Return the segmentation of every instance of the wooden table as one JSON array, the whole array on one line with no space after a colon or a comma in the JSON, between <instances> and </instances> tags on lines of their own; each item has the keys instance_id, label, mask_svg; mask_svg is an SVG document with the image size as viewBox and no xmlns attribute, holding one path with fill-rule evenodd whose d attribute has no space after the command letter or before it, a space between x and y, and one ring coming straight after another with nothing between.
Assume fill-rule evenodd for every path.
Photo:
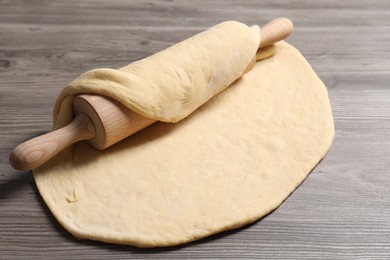
<instances>
[{"instance_id":1,"label":"wooden table","mask_svg":"<svg viewBox=\"0 0 390 260\"><path fill-rule=\"evenodd\" d=\"M152 259L215 258L221 257L238 258L291 259L313 258L390 259L390 4L389 0L357 1L242 1L187 1L172 0L126 1L80 0L62 1L0 0L0 255L0 259L32 257L42 258L148 258ZM172 248L143 250L128 246L113 245L90 241L79 241L66 232L53 217L38 194L31 173L14 171L8 164L8 155L15 145L50 129L53 104L62 87L84 71L99 67L118 67L151 54L217 23L227 19L237 20L250 24L261 24L280 16L287 16L295 22L295 31L289 42L301 50L328 87L336 125L336 136L330 151L299 188L274 212L256 223L237 230L225 232L187 245Z\"/></svg>"}]
</instances>

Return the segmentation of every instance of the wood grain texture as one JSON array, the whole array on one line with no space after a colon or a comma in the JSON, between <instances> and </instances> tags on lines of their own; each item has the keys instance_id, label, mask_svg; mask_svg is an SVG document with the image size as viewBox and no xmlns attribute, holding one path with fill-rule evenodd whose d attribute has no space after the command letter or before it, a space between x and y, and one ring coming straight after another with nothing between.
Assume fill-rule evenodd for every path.
<instances>
[{"instance_id":1,"label":"wood grain texture","mask_svg":"<svg viewBox=\"0 0 390 260\"><path fill-rule=\"evenodd\" d=\"M177 1L129 1L121 0L107 1L97 0L77 1L0 0L0 255L0 259L32 258L107 259L121 258L136 259L228 258L275 259L390 259L390 4L388 0L358 1L298 1L294 0L278 1ZM39 196L30 172L16 172L8 163L8 156L14 145L51 129L51 114L54 101L63 86L86 70L99 67L119 67L163 49L223 20L238 20L250 24L261 24L280 16L285 16L294 20L295 30L289 41L301 50L328 87L336 126L336 136L330 151L299 188L275 211L258 222L238 230L230 231L179 247L143 250L128 246L113 245L90 241L79 241L66 232L55 220Z\"/></svg>"}]
</instances>

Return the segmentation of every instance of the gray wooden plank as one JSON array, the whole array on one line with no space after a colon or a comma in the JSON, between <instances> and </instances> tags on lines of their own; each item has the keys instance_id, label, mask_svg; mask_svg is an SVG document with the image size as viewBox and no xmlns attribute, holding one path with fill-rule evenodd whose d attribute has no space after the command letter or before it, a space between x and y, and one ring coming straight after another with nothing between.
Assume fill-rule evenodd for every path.
<instances>
[{"instance_id":1,"label":"gray wooden plank","mask_svg":"<svg viewBox=\"0 0 390 260\"><path fill-rule=\"evenodd\" d=\"M59 1L0 0L0 259L46 258L93 259L121 258L154 259L210 258L317 259L383 259L390 258L390 125L390 1L385 0L360 1L298 1L294 0L278 1L164 1L86 0ZM30 172L16 172L8 165L8 154L16 144L50 129L52 107L56 97L63 86L84 71L97 67L118 67L153 53L221 21L231 19L253 24L260 24L279 16L286 16L292 18L297 28L289 41L301 50L328 88L336 125L336 136L331 149L326 157L313 171L300 187L275 211L258 222L238 230L230 231L179 247L159 249L144 249L75 239L57 223L40 198Z\"/></svg>"}]
</instances>

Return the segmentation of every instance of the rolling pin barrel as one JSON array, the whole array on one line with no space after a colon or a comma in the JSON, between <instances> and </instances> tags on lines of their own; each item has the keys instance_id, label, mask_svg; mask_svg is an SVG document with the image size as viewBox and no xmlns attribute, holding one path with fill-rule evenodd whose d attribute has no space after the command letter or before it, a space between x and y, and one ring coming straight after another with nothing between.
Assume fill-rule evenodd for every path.
<instances>
[{"instance_id":1,"label":"rolling pin barrel","mask_svg":"<svg viewBox=\"0 0 390 260\"><path fill-rule=\"evenodd\" d=\"M120 141L157 121L142 116L132 111L116 100L106 97L98 95L87 94L83 94L75 97L73 101L73 111L75 115L84 114L90 118L96 130L95 136L92 138L87 140L90 145L98 150L102 150Z\"/></svg>"}]
</instances>

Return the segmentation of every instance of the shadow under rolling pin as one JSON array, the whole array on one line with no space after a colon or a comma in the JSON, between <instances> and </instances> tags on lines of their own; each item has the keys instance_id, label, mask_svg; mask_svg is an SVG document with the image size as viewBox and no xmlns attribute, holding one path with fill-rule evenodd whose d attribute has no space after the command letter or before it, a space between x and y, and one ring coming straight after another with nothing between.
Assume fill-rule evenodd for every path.
<instances>
[{"instance_id":1,"label":"shadow under rolling pin","mask_svg":"<svg viewBox=\"0 0 390 260\"><path fill-rule=\"evenodd\" d=\"M73 101L73 112L75 116L74 120L65 127L27 141L16 147L12 152L9 160L13 168L20 170L29 170L38 167L72 144L82 140L87 140L90 145L98 150L102 150L122 140L127 137L152 124L157 121L142 116L134 112L115 100L103 96L91 94L82 94L75 97ZM293 24L288 18L278 18L261 27L261 39L259 48L263 48L288 37L291 33L293 29ZM254 66L255 58L245 71L247 72Z\"/></svg>"}]
</instances>

